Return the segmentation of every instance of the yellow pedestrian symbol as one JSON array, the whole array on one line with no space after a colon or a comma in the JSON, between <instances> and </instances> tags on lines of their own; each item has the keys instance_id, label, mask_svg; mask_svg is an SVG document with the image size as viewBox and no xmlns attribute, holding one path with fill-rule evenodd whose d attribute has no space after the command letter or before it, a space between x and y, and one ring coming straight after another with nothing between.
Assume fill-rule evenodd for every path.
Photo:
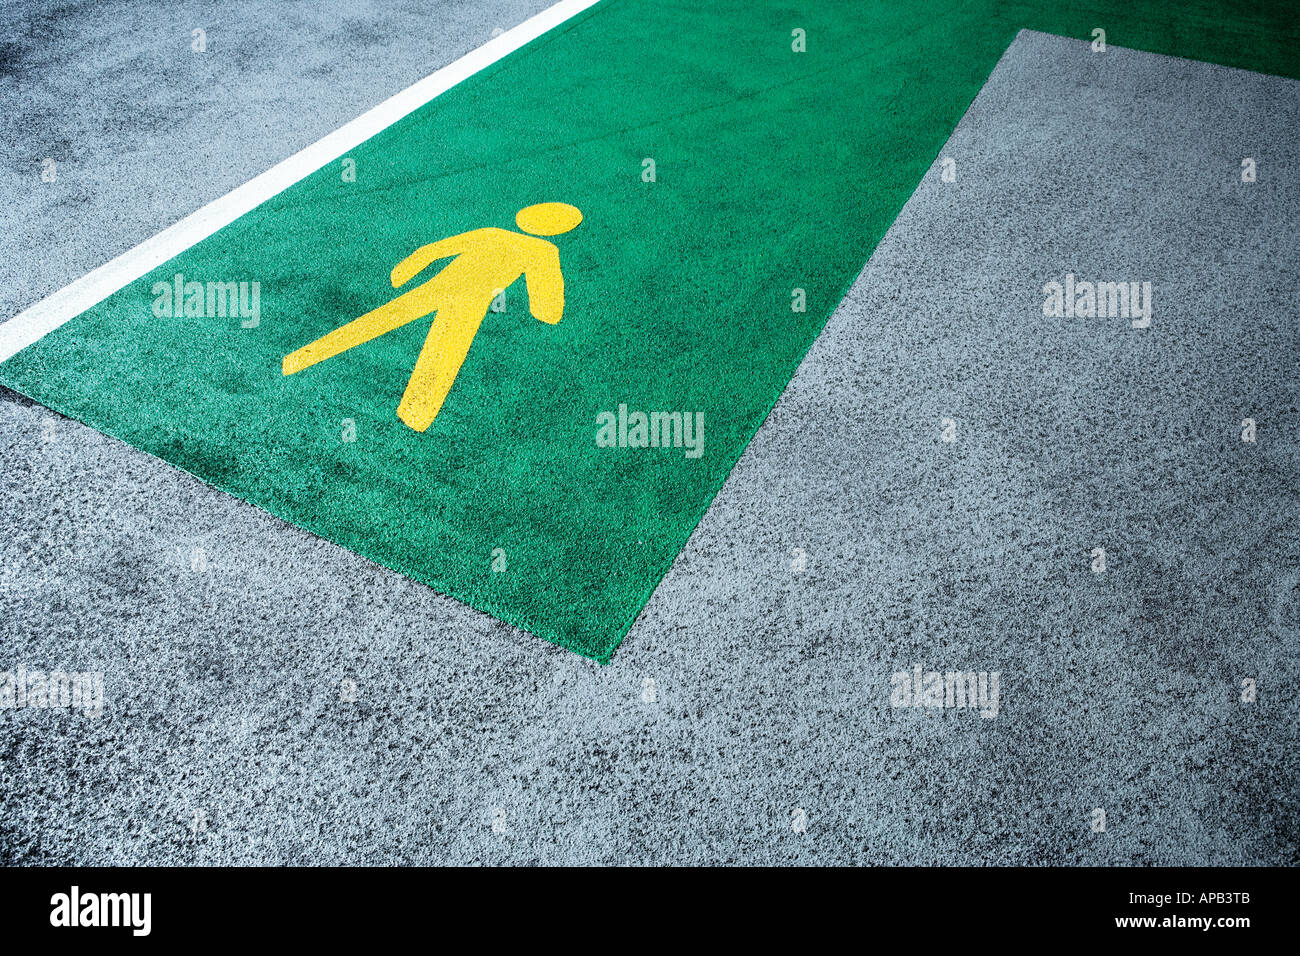
<instances>
[{"instance_id":1,"label":"yellow pedestrian symbol","mask_svg":"<svg viewBox=\"0 0 1300 956\"><path fill-rule=\"evenodd\" d=\"M497 228L480 228L423 246L394 267L391 274L392 287L399 288L436 260L453 257L453 261L430 279L393 300L283 357L283 375L290 375L430 314L437 313L396 412L407 426L422 432L429 427L437 416L494 297L521 276L525 276L531 315L551 325L560 322L564 306L564 287L557 246L535 236L552 236L570 231L582 221L582 212L570 204L551 202L529 206L517 212L516 223L529 236Z\"/></svg>"}]
</instances>

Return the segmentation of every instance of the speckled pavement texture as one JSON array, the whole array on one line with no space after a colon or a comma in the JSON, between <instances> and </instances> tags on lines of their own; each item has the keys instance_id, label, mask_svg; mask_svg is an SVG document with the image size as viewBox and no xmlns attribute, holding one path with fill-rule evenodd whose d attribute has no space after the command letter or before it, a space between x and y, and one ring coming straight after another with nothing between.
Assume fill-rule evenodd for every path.
<instances>
[{"instance_id":1,"label":"speckled pavement texture","mask_svg":"<svg viewBox=\"0 0 1300 956\"><path fill-rule=\"evenodd\" d=\"M7 863L779 863L1274 864L1300 861L1296 689L1300 622L1298 305L1300 83L1231 70L1022 32L840 307L610 665L604 668L515 630L218 492L165 464L6 392L0 404L0 665L105 671L102 717L39 709L0 710L0 861ZM14 311L320 135L328 123L296 114L313 92L287 83L254 123L293 126L296 146L249 127L222 162L144 147L119 169L74 205L28 206L20 235L2 236L5 308ZM1152 282L1153 322L1043 316L1043 285L1070 272L1080 279ZM998 672L998 713L891 706L891 674L922 669ZM382 95L361 96L340 76L334 118L342 122ZM495 18L508 27L532 11L463 15L467 37ZM39 277L17 249L46 244L53 272ZM94 255L65 236L69 228L100 234ZM421 66L387 93L439 65L427 47ZM1241 183L1242 158L1257 159L1258 181ZM1241 441L1244 418L1256 421L1255 442Z\"/></svg>"}]
</instances>

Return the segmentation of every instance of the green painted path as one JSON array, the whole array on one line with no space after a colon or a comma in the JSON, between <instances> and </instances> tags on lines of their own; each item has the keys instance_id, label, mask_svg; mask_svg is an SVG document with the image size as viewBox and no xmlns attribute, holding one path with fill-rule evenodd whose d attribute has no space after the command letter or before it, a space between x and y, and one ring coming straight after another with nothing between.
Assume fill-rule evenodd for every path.
<instances>
[{"instance_id":1,"label":"green painted path","mask_svg":"<svg viewBox=\"0 0 1300 956\"><path fill-rule=\"evenodd\" d=\"M1107 43L1300 77L1300 31L1291 4L1092 3L1054 14L1047 3L818 3L809 8L772 2L675 3L607 0L456 87L353 150L355 181L330 164L0 365L0 382L139 447L287 520L578 653L607 662L822 327L1020 27L1087 39L1102 26ZM394 414L430 326L419 320L289 377L282 375L282 357L395 297L391 269L422 245L487 226L513 230L518 209L550 200L580 207L583 223L554 238L565 283L563 317L556 325L532 318L523 279L506 289L504 311L488 311L437 419L424 433L408 427ZM601 447L598 422L622 407L631 412L677 412L703 423L701 455L684 448ZM257 322L236 315L158 315L177 273L187 282L258 283ZM794 52L794 30L804 30L807 52ZM804 290L805 312L791 310L796 288Z\"/></svg>"}]
</instances>

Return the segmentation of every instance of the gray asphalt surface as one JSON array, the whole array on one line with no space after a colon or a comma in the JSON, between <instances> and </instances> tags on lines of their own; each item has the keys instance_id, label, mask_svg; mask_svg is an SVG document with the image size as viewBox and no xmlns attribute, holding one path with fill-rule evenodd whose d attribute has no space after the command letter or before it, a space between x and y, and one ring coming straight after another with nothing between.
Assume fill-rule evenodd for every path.
<instances>
[{"instance_id":1,"label":"gray asphalt surface","mask_svg":"<svg viewBox=\"0 0 1300 956\"><path fill-rule=\"evenodd\" d=\"M9 863L778 863L1254 864L1300 862L1296 686L1300 620L1297 355L1300 83L1219 68L1022 32L944 150L958 176L944 183L938 161L882 243L609 666L603 668L496 621L235 500L156 460L8 393L0 404L0 665L105 671L104 715L0 709L0 860ZM431 47L379 90L352 56L338 56L301 36L320 85L283 80L226 152L198 146L181 160L130 107L83 160L101 167L88 181L60 179L85 201L36 199L6 177L5 198L27 203L0 257L14 311L247 178L440 64ZM1042 285L1065 277L1153 283L1151 328L1120 319L1044 318ZM891 675L914 668L999 672L999 713L891 706ZM88 70L118 103L200 95L104 70ZM508 13L474 14L454 7L420 37L463 35L466 50ZM32 42L19 57L54 57L85 40L70 25ZM28 79L31 117L84 81ZM278 16L248 4L231 17L266 26ZM21 253L29 244L51 249L47 275ZM129 141L135 150L126 169L99 154ZM1259 181L1240 183L1242 157L1258 159ZM1107 571L1091 571L1093 548L1106 548ZM1255 702L1241 702L1242 679L1258 682ZM1246 417L1257 420L1256 442L1239 440ZM127 60L133 38L113 39Z\"/></svg>"}]
</instances>

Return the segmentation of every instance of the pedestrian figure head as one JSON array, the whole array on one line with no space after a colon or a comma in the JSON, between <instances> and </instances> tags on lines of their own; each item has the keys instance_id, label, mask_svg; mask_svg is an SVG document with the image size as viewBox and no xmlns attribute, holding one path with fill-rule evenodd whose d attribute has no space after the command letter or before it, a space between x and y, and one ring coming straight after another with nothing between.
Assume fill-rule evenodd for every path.
<instances>
[{"instance_id":1,"label":"pedestrian figure head","mask_svg":"<svg viewBox=\"0 0 1300 956\"><path fill-rule=\"evenodd\" d=\"M516 215L516 223L521 230L538 236L549 236L565 233L576 227L582 220L582 212L574 206L559 202L548 202L532 205L521 209Z\"/></svg>"}]
</instances>

